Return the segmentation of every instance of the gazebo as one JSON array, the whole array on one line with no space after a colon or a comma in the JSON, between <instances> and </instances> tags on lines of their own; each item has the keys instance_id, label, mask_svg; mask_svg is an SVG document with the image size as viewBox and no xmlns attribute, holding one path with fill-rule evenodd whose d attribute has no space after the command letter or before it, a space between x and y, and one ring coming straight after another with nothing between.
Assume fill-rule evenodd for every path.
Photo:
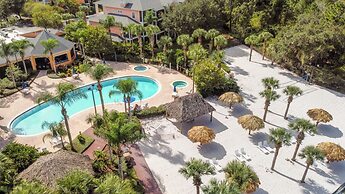
<instances>
[{"instance_id":1,"label":"gazebo","mask_svg":"<svg viewBox=\"0 0 345 194\"><path fill-rule=\"evenodd\" d=\"M193 93L188 95L179 97L177 98L172 102L165 105L166 109L166 117L169 119L173 119L175 123L176 122L186 122L191 121L200 116L211 113L210 114L210 121L212 121L212 112L216 109L207 102L205 101L201 95L197 93Z\"/></svg>"},{"instance_id":2,"label":"gazebo","mask_svg":"<svg viewBox=\"0 0 345 194\"><path fill-rule=\"evenodd\" d=\"M92 160L88 157L81 154L69 151L63 150L58 151L41 157L18 175L18 179L24 179L28 181L38 181L50 187L56 185L56 181L60 178L64 177L66 175L71 171L76 170L81 170L86 171L93 175L94 173L92 166Z\"/></svg>"}]
</instances>

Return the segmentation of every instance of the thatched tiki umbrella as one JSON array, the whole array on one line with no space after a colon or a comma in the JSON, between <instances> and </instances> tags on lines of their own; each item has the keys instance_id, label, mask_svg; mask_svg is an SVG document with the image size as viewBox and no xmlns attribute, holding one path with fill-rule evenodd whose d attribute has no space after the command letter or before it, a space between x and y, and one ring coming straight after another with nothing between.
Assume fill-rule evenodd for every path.
<instances>
[{"instance_id":1,"label":"thatched tiki umbrella","mask_svg":"<svg viewBox=\"0 0 345 194\"><path fill-rule=\"evenodd\" d=\"M340 161L345 160L345 149L340 146L340 145L330 142L322 142L317 145L317 149L318 148L324 152L327 159L327 163L330 162L336 161Z\"/></svg>"},{"instance_id":2,"label":"thatched tiki umbrella","mask_svg":"<svg viewBox=\"0 0 345 194\"><path fill-rule=\"evenodd\" d=\"M313 108L315 109L311 109L307 111L308 116L315 121L316 121L316 126L321 122L326 123L332 120L333 119L332 115L325 110L318 108Z\"/></svg>"},{"instance_id":3,"label":"thatched tiki umbrella","mask_svg":"<svg viewBox=\"0 0 345 194\"><path fill-rule=\"evenodd\" d=\"M227 92L225 93L220 96L219 96L218 100L224 103L229 105L230 109L231 109L234 104L241 103L243 102L243 98L240 94L233 92Z\"/></svg>"},{"instance_id":4,"label":"thatched tiki umbrella","mask_svg":"<svg viewBox=\"0 0 345 194\"><path fill-rule=\"evenodd\" d=\"M188 137L193 143L198 142L200 142L200 145L209 143L215 138L215 134L213 130L205 126L193 126L188 132Z\"/></svg>"},{"instance_id":5,"label":"thatched tiki umbrella","mask_svg":"<svg viewBox=\"0 0 345 194\"><path fill-rule=\"evenodd\" d=\"M265 127L264 123L262 119L256 116L247 114L249 115L245 115L238 118L238 123L241 124L242 128L249 130L249 136L251 133L251 131L255 131L261 129Z\"/></svg>"}]
</instances>

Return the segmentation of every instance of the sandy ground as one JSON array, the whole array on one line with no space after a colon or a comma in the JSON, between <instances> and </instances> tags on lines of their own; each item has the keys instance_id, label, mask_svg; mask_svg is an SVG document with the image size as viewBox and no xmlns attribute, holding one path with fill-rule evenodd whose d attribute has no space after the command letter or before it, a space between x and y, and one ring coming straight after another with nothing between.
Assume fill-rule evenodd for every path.
<instances>
[{"instance_id":1,"label":"sandy ground","mask_svg":"<svg viewBox=\"0 0 345 194\"><path fill-rule=\"evenodd\" d=\"M280 151L274 173L269 170L273 158L273 154L264 155L256 146L259 141L266 140L270 128L281 127L287 128L288 121L284 120L283 116L288 98L281 92L287 85L296 85L303 89L303 95L295 98L290 107L289 116L290 121L296 118L305 118L309 119L306 113L309 108L322 108L330 112L333 116L333 121L319 125L319 134L312 136L307 134L300 149L308 145L315 145L321 142L328 141L338 143L345 148L345 139L344 134L345 125L343 108L345 103L345 95L318 86L306 84L301 79L290 72L271 66L269 61L261 60L261 55L253 51L253 62L248 61L249 48L243 46L238 46L226 50L226 56L242 90L242 94L245 99L244 105L235 106L231 112L228 107L220 105L214 98L207 99L216 109L213 122L209 123L209 114L198 118L193 122L181 124L172 123L164 118L160 118L143 122L148 133L148 138L139 144L149 166L164 193L172 194L183 193L195 193L195 188L192 184L192 180L187 180L177 172L186 161L193 157L208 160L215 159L223 167L228 162L235 159L234 151L243 147L253 160L245 163L251 166L260 178L261 184L259 189L254 193L263 194L267 193L278 194L292 194L305 193L322 194L331 193L345 181L345 162L337 162L329 164L318 162L309 170L305 184L299 183L305 168L305 161L299 158L293 163L287 160L292 157L295 145L285 146ZM245 114L252 114L262 117L263 113L264 100L259 96L259 92L263 90L261 78L272 76L280 80L280 88L277 92L281 94L280 99L272 103L267 118L265 129L254 133L250 136L237 122L237 118ZM214 142L199 149L197 144L192 143L186 136L188 129L196 125L205 125L215 129L216 135ZM220 180L224 178L224 173L218 173L214 177ZM212 176L203 176L203 182L207 183ZM177 132L182 129L182 133Z\"/></svg>"}]
</instances>

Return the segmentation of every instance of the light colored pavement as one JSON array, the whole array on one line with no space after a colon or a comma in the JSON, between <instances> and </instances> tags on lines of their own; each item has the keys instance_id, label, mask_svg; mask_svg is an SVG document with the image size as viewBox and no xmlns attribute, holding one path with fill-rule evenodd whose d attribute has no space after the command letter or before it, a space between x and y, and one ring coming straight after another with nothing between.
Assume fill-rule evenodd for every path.
<instances>
[{"instance_id":1,"label":"light colored pavement","mask_svg":"<svg viewBox=\"0 0 345 194\"><path fill-rule=\"evenodd\" d=\"M25 96L19 92L6 98L0 99L0 110L1 116L5 118L0 121L0 126L8 126L13 118L37 104L35 103L37 96L40 92L48 91L53 92L56 85L61 82L69 82L79 86L96 82L86 75L82 74L80 75L80 79L76 80L72 78L58 79L51 79L44 75L40 74L31 85L31 93ZM151 77L159 83L161 87L157 94L150 98L141 101L141 105L148 103L149 106L157 106L169 102L173 100L172 94L173 90L172 82L178 80L183 80L188 83L187 87L178 89L179 95L184 95L192 89L192 83L189 78L175 71L169 71L169 69L161 70L155 66L149 66L148 70L144 72L139 72L132 70L137 64L119 63L110 62L111 67L112 66L116 73L107 79L132 75L139 75ZM84 131L90 127L85 121L88 115L93 114L93 108L90 108L72 116L69 120L71 129L71 133L73 137L76 137L79 133ZM38 147L45 147L52 151L56 150L50 144L47 140L45 144L41 141L44 134L41 135L20 137L15 137L15 140L20 143L32 145ZM113 103L105 105L108 110L116 109L123 112L124 108L123 103ZM101 112L101 106L97 106L98 112ZM98 96L98 93L94 94ZM107 93L102 95L108 95Z\"/></svg>"},{"instance_id":2,"label":"light colored pavement","mask_svg":"<svg viewBox=\"0 0 345 194\"><path fill-rule=\"evenodd\" d=\"M189 194L196 193L191 179L187 181L178 171L190 157L200 158L207 160L215 158L222 167L228 162L235 159L234 151L243 147L253 160L247 162L259 176L261 183L260 188L254 193L263 194L269 193L276 194L322 194L331 193L345 181L345 162L338 162L327 164L319 162L309 170L305 184L298 183L305 169L305 161L299 158L293 163L287 160L292 157L295 145L285 146L280 151L274 173L269 170L273 158L273 154L264 155L256 146L258 141L266 140L270 128L279 127L287 128L288 121L284 120L282 116L286 108L287 98L282 92L283 88L289 85L295 85L301 87L304 92L302 96L295 98L291 105L289 114L290 120L296 117L309 119L306 113L309 108L322 108L330 112L333 116L333 122L319 125L319 134L314 136L307 135L300 149L308 145L315 145L324 141L329 141L337 143L345 147L344 131L345 127L344 113L345 95L313 85L305 84L301 79L289 72L269 65L269 61L261 60L261 55L253 51L253 62L248 61L249 48L242 46L238 46L226 50L227 59L231 62L231 67L240 86L245 100L245 105L235 106L233 111L229 112L229 108L221 105L214 99L207 99L216 109L213 122L210 124L208 115L195 119L194 122L182 124L174 124L163 118L143 121L148 135L147 139L139 143L140 148L163 193L172 194L178 193ZM281 95L280 99L272 103L269 109L273 112L268 113L265 129L254 133L250 136L237 122L237 118L242 115L252 113L260 117L263 115L264 100L259 96L259 92L263 90L261 78L272 76L280 80L281 88L277 90ZM198 150L198 144L193 144L186 136L188 129L195 125L205 125L215 129L216 137L213 143L204 146ZM215 177L220 180L224 178L224 173L218 173ZM212 176L206 176L201 178L206 184ZM154 130L151 126L161 127L161 130ZM182 134L178 132L178 128L183 130Z\"/></svg>"}]
</instances>

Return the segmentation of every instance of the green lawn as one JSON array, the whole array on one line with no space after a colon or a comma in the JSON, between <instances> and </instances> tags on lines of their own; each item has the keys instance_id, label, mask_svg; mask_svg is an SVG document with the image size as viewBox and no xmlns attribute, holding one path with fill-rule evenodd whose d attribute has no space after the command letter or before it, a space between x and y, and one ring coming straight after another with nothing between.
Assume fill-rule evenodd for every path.
<instances>
[{"instance_id":1,"label":"green lawn","mask_svg":"<svg viewBox=\"0 0 345 194\"><path fill-rule=\"evenodd\" d=\"M87 149L94 141L94 139L93 138L86 135L81 135L85 140L85 142L80 142L80 139L79 141L78 137L73 140L73 143L74 147L78 153L81 153ZM65 147L69 150L70 150L70 146L68 145Z\"/></svg>"}]
</instances>

